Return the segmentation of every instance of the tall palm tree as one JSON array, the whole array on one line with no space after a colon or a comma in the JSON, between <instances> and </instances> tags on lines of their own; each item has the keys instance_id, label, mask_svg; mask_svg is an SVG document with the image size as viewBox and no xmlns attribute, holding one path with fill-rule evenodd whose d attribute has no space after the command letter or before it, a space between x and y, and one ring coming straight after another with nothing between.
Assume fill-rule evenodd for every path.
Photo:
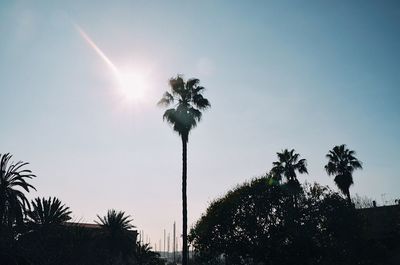
<instances>
[{"instance_id":1,"label":"tall palm tree","mask_svg":"<svg viewBox=\"0 0 400 265\"><path fill-rule=\"evenodd\" d=\"M31 203L32 208L27 214L28 223L44 226L61 224L65 222L70 220L71 218L70 214L72 213L68 207L61 203L59 199L55 197L46 199L47 198L42 198L36 197Z\"/></svg>"},{"instance_id":2,"label":"tall palm tree","mask_svg":"<svg viewBox=\"0 0 400 265\"><path fill-rule=\"evenodd\" d=\"M355 157L356 151L347 149L346 145L343 144L339 146L334 146L332 150L330 150L326 157L329 161L325 167L325 169L328 175L333 175L335 176L334 180L339 189L347 198L349 204L351 204L351 200L349 188L353 183L353 179L352 174L355 169L362 169L362 162Z\"/></svg>"},{"instance_id":3,"label":"tall palm tree","mask_svg":"<svg viewBox=\"0 0 400 265\"><path fill-rule=\"evenodd\" d=\"M0 227L3 225L11 227L16 223L20 225L23 221L23 214L29 207L29 202L22 191L28 192L32 189L36 190L32 185L27 182L28 179L31 179L36 176L29 170L24 168L28 163L20 161L16 163L12 162L9 166L10 159L13 157L8 153L1 155L0 153Z\"/></svg>"},{"instance_id":4,"label":"tall palm tree","mask_svg":"<svg viewBox=\"0 0 400 265\"><path fill-rule=\"evenodd\" d=\"M187 265L188 250L187 227L187 195L186 191L187 183L187 145L190 131L200 122L202 115L201 111L210 107L210 103L202 94L205 88L199 85L200 80L195 78L184 81L182 77L179 75L175 78L170 78L169 83L171 90L170 92L166 91L158 104L166 107L172 105L174 106L168 109L164 112L163 119L172 125L174 131L175 131L180 135L182 142L182 205L183 225L182 264Z\"/></svg>"},{"instance_id":5,"label":"tall palm tree","mask_svg":"<svg viewBox=\"0 0 400 265\"><path fill-rule=\"evenodd\" d=\"M288 183L291 182L298 182L296 172L301 174L306 173L308 174L307 168L307 164L306 159L299 159L300 155L296 153L294 149L290 150L286 149L281 152L281 153L277 152L278 160L279 161L273 162L273 167L271 170L273 177L280 181L282 180L282 177L285 177Z\"/></svg>"}]
</instances>

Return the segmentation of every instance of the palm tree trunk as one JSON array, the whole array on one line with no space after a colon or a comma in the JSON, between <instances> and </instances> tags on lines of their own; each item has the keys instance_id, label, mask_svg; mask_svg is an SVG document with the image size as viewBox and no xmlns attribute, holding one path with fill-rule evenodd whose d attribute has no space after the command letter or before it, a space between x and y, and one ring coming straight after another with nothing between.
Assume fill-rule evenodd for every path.
<instances>
[{"instance_id":1,"label":"palm tree trunk","mask_svg":"<svg viewBox=\"0 0 400 265\"><path fill-rule=\"evenodd\" d=\"M182 265L187 265L188 263L188 254L187 233L187 137L183 136L182 136L182 164L183 162L182 171L182 203L183 227L182 231L183 235L182 256Z\"/></svg>"},{"instance_id":2,"label":"palm tree trunk","mask_svg":"<svg viewBox=\"0 0 400 265\"><path fill-rule=\"evenodd\" d=\"M350 192L348 189L346 192L346 195L349 206L353 205L352 204L350 193Z\"/></svg>"}]
</instances>

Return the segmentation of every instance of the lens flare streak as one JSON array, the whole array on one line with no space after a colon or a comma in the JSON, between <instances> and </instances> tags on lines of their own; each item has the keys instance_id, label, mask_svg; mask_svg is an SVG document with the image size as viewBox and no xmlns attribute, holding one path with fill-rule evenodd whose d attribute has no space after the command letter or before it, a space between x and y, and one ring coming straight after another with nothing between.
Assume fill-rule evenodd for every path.
<instances>
[{"instance_id":1,"label":"lens flare streak","mask_svg":"<svg viewBox=\"0 0 400 265\"><path fill-rule=\"evenodd\" d=\"M117 77L120 75L118 69L112 62L104 53L94 42L84 31L80 26L76 25L75 26L76 28L82 37L89 45L100 57L110 68Z\"/></svg>"},{"instance_id":2,"label":"lens flare streak","mask_svg":"<svg viewBox=\"0 0 400 265\"><path fill-rule=\"evenodd\" d=\"M111 70L117 82L118 87L117 88L122 96L128 101L137 100L144 100L144 94L148 93L147 89L149 81L147 80L148 74L141 69L137 67L126 67L121 69L116 66L96 44L89 36L79 25L75 24L76 29L84 40L106 64Z\"/></svg>"}]
</instances>

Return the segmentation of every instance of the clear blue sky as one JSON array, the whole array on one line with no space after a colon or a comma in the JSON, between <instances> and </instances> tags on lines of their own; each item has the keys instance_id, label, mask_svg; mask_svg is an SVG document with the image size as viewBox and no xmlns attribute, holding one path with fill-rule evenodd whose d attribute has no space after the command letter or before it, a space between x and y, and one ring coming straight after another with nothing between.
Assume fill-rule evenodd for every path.
<instances>
[{"instance_id":1,"label":"clear blue sky","mask_svg":"<svg viewBox=\"0 0 400 265\"><path fill-rule=\"evenodd\" d=\"M212 105L199 126L190 135L188 163L189 222L193 223L206 208L209 202L235 185L267 172L276 158L275 153L285 148L293 148L308 160L310 174L299 179L335 186L323 169L326 162L324 155L335 145L344 143L357 152L359 159L364 162L364 170L355 173L352 192L382 201L399 197L400 177L398 171L400 143L400 3L394 1L200 1L80 1L5 1L0 3L0 121L0 153L11 152L16 160L30 161L30 168L39 176L32 182L38 189L29 196L57 196L73 210L76 219L90 222L110 208L122 209L133 216L135 225L149 234L153 242L161 238L162 229L176 220L180 229L181 141L162 119L163 110L155 104L168 87L167 80L178 73L200 78ZM118 68L128 67L142 79L132 91L142 93L141 99L128 101L118 88L110 67L77 31L78 25Z\"/></svg>"}]
</instances>

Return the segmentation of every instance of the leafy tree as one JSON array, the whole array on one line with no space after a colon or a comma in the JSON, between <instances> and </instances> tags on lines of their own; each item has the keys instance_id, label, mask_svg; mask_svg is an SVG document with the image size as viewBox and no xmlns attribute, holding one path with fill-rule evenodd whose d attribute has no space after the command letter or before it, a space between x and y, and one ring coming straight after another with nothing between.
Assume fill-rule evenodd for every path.
<instances>
[{"instance_id":1,"label":"leafy tree","mask_svg":"<svg viewBox=\"0 0 400 265\"><path fill-rule=\"evenodd\" d=\"M166 91L158 104L166 107L177 102L173 107L168 109L164 112L163 119L173 126L173 130L180 135L182 142L182 200L183 230L182 228L183 237L182 264L187 265L188 250L187 237L187 194L186 190L187 184L187 145L190 131L194 128L201 119L202 115L201 111L210 107L210 103L202 94L205 88L199 85L200 79L190 79L185 82L182 77L178 75L176 78L171 78L169 84L171 88L170 92Z\"/></svg>"},{"instance_id":2,"label":"leafy tree","mask_svg":"<svg viewBox=\"0 0 400 265\"><path fill-rule=\"evenodd\" d=\"M31 203L32 209L27 212L28 222L29 223L36 225L46 226L51 225L58 225L70 220L71 218L70 214L72 213L66 205L61 203L59 199L55 197L46 199L47 198L42 198L36 197Z\"/></svg>"},{"instance_id":3,"label":"leafy tree","mask_svg":"<svg viewBox=\"0 0 400 265\"><path fill-rule=\"evenodd\" d=\"M353 183L353 179L352 175L354 170L358 169L362 169L362 162L358 160L355 156L355 151L348 149L345 144L333 147L326 156L329 160L325 168L326 172L330 175L334 175L335 177L334 179L335 183L339 189L347 198L349 204L351 204L350 190L349 189Z\"/></svg>"},{"instance_id":4,"label":"leafy tree","mask_svg":"<svg viewBox=\"0 0 400 265\"><path fill-rule=\"evenodd\" d=\"M2 155L0 153L0 231L4 225L10 228L16 223L21 224L23 223L23 217L24 213L29 206L29 202L22 191L28 192L32 189L36 189L26 181L36 176L29 170L24 168L28 163L20 161L16 163L12 162L9 166L10 159L13 157L9 153Z\"/></svg>"},{"instance_id":5,"label":"leafy tree","mask_svg":"<svg viewBox=\"0 0 400 265\"><path fill-rule=\"evenodd\" d=\"M221 264L221 256L224 260L224 264L267 264L271 265L280 264L368 264L370 258L364 252L369 247L360 240L362 222L354 208L347 207L346 201L328 188L316 184L302 186L299 194L297 207L290 207L292 198L291 194L284 185L270 185L270 176L265 176L239 186L229 192L224 196L212 202L205 213L191 230L190 239L196 251L196 258L199 264ZM378 257L383 260L383 256Z\"/></svg>"}]
</instances>

